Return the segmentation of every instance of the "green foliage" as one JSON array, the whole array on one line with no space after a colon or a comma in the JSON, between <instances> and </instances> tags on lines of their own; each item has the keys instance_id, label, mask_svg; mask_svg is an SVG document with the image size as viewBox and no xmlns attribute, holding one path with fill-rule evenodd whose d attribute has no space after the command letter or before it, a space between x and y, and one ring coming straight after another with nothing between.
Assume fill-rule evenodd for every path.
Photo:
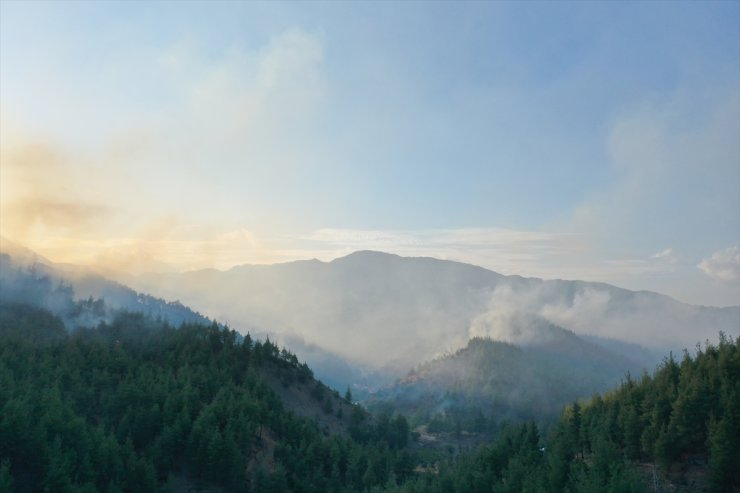
<instances>
[{"instance_id":1,"label":"green foliage","mask_svg":"<svg viewBox=\"0 0 740 493\"><path fill-rule=\"evenodd\" d=\"M541 439L535 424L512 425L503 429L492 443L471 454L440 462L437 474L421 475L387 491L402 492L605 492L645 492L654 489L639 472L636 462L658 465L661 476L692 465L707 472L711 491L720 492L736 491L740 484L740 344L720 333L719 346L708 345L693 358L686 354L680 364L670 355L652 377L645 375L637 382L628 375L619 388L603 397L597 395L585 404L575 403L566 409L546 440Z\"/></svg>"},{"instance_id":2,"label":"green foliage","mask_svg":"<svg viewBox=\"0 0 740 493\"><path fill-rule=\"evenodd\" d=\"M20 304L0 303L0 490L14 488L19 492L112 491L165 491L171 475L185 475L196 485L216 484L228 491L282 491L303 492L346 491L356 484L361 489L385 485L392 474L407 478L412 468L408 454L402 454L408 440L409 428L402 416L373 421L360 407L350 405L353 429L362 442L339 436L325 436L315 423L288 411L263 377L266 372L288 382L312 379L312 372L292 354L267 340L259 343L220 326L185 324L178 329L140 314L119 312L110 323L102 323L95 329L80 329L68 336L60 320L44 310ZM341 400L318 381L307 383L330 413L333 399ZM357 478L350 473L351 457L363 464Z\"/></svg>"},{"instance_id":3,"label":"green foliage","mask_svg":"<svg viewBox=\"0 0 740 493\"><path fill-rule=\"evenodd\" d=\"M524 348L504 342L477 338L470 340L467 346L451 354L423 364L404 379L377 394L376 399L383 405L391 404L398 411L415 416L415 424L427 424L430 432L449 432L464 431L495 434L499 426L509 422L535 421L541 426L545 427L556 421L564 405L616 385L633 363L585 341L572 333L554 326L548 326L548 339Z\"/></svg>"},{"instance_id":4,"label":"green foliage","mask_svg":"<svg viewBox=\"0 0 740 493\"><path fill-rule=\"evenodd\" d=\"M13 482L13 478L10 469L10 464L9 460L5 459L0 463L0 493L10 493L12 490Z\"/></svg>"},{"instance_id":5,"label":"green foliage","mask_svg":"<svg viewBox=\"0 0 740 493\"><path fill-rule=\"evenodd\" d=\"M708 345L693 358L686 354L680 363L669 356L653 376L643 375L637 382L629 376L613 393L569 406L544 438L535 421L497 427L495 440L471 453L427 455L409 444L411 426L405 416L386 410L373 415L314 380L311 370L293 355L269 341L256 341L216 325L184 324L178 329L140 314L120 312L108 323L66 334L63 323L47 311L21 304L0 302L0 492L129 491L168 491L172 476L187 477L194 487L216 485L227 491L289 491L294 493L372 491L407 492L647 492L635 462L659 463L665 472L687 463L707 464L712 491L731 491L740 485L740 353L737 342L722 335L718 346ZM264 377L269 373L285 386L302 385L331 418L345 407L346 433L331 434L285 408ZM486 428L486 417L479 412L444 418L439 425L459 431L466 422ZM101 308L88 299L89 311Z\"/></svg>"}]
</instances>

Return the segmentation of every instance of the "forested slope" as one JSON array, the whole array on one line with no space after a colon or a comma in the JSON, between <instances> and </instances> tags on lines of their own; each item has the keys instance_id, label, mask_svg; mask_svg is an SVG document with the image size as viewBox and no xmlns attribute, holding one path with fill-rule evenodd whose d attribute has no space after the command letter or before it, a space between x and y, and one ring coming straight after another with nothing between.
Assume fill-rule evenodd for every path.
<instances>
[{"instance_id":1,"label":"forested slope","mask_svg":"<svg viewBox=\"0 0 740 493\"><path fill-rule=\"evenodd\" d=\"M414 464L405 450L409 430L403 418L384 416L370 421L362 409L348 403L313 379L310 369L291 354L271 343L239 338L235 332L215 325L183 325L178 329L139 314L120 313L109 323L67 334L61 320L44 309L4 301L0 310L0 491L11 483L14 492L54 491L165 491L175 484L220 486L229 491L275 491L314 492L356 490L387 483L390 477L402 481L410 475ZM348 426L345 434L330 434L313 420L296 415L277 397L264 373L278 376L282 387L304 385L326 413L331 413Z\"/></svg>"},{"instance_id":2,"label":"forested slope","mask_svg":"<svg viewBox=\"0 0 740 493\"><path fill-rule=\"evenodd\" d=\"M740 343L726 335L678 361L669 356L653 376L629 377L613 392L567 408L545 438L535 423L499 425L525 417L515 406L488 409L495 441L469 454L460 454L414 442L405 417L382 412L372 415L313 378L312 370L294 355L267 340L257 341L215 324L185 323L176 328L164 318L119 310L98 299L75 300L72 289L32 270L3 271L0 289L0 492L155 491L317 492L389 491L414 492L539 491L617 492L654 490L656 484L663 491L738 491L740 464ZM547 345L525 350L500 342L474 340L459 355L460 368L449 358L416 370L420 381L465 384L470 389L514 391L527 383L521 377L540 382L536 390L519 389L521 397L547 400L598 376L593 372L619 368L604 355L569 362L565 356L586 350L565 331ZM555 388L562 369L583 374L585 380ZM509 374L488 371L503 363Z\"/></svg>"},{"instance_id":3,"label":"forested slope","mask_svg":"<svg viewBox=\"0 0 740 493\"><path fill-rule=\"evenodd\" d=\"M669 356L653 376L644 375L637 381L628 377L618 389L603 396L596 396L584 405L575 404L565 410L558 424L546 439L542 439L536 426L532 423L512 426L500 434L494 443L466 456L440 464L439 473L421 476L388 491L407 492L473 493L478 492L617 492L663 491L696 492L700 491L727 492L740 491L740 342L720 335L719 345L705 345L692 359L687 352L680 363Z\"/></svg>"},{"instance_id":4,"label":"forested slope","mask_svg":"<svg viewBox=\"0 0 740 493\"><path fill-rule=\"evenodd\" d=\"M489 339L475 338L470 340L467 346L449 355L424 363L394 385L376 393L368 404L372 406L388 405L401 412L414 417L413 424L429 423L429 431L455 431L487 432L494 431L504 422L531 420L544 424L556 419L565 405L578 399L587 398L596 392L615 387L628 371L641 371L639 364L582 339L575 334L551 324L544 323L539 338L523 346Z\"/></svg>"},{"instance_id":5,"label":"forested slope","mask_svg":"<svg viewBox=\"0 0 740 493\"><path fill-rule=\"evenodd\" d=\"M143 313L151 317L164 320L177 327L182 323L210 323L207 318L176 301L171 302L132 290L118 283L93 275L73 278L65 275L49 265L42 263L24 263L0 251L0 300L25 303L46 308L62 319L69 331L81 326L91 327L102 321L109 320L116 313L121 310ZM80 290L86 294L80 297Z\"/></svg>"}]
</instances>

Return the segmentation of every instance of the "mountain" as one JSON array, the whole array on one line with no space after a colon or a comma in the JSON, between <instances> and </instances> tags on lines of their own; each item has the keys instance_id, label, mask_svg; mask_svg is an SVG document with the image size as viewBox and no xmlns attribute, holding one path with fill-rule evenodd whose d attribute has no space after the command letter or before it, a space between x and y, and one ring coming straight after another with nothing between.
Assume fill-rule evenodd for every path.
<instances>
[{"instance_id":1,"label":"mountain","mask_svg":"<svg viewBox=\"0 0 740 493\"><path fill-rule=\"evenodd\" d=\"M244 265L224 271L210 269L180 273L169 273L119 279L138 291L76 266L55 264L17 245L11 245L15 264L17 256L37 270L69 282L78 298L103 298L109 306L160 315L175 325L185 321L205 321L205 316L236 328L242 333L250 332L292 348L301 359L308 362L320 377L341 390L350 385L359 398L406 374L411 367L466 346L470 338L488 338L517 345L539 336L536 320L545 320L649 370L670 350L677 354L705 340L715 340L719 331L736 336L740 330L740 307L719 308L688 305L657 293L628 291L608 284L505 276L473 265L428 258L407 258L379 252L362 251L328 262L312 260L272 265ZM197 307L206 316L193 312L187 306ZM634 366L624 366L622 374ZM8 251L6 239L1 246Z\"/></svg>"},{"instance_id":2,"label":"mountain","mask_svg":"<svg viewBox=\"0 0 740 493\"><path fill-rule=\"evenodd\" d=\"M0 252L12 257L16 264L27 266L37 264L49 266L53 264L52 261L33 251L3 236L0 236Z\"/></svg>"},{"instance_id":3,"label":"mountain","mask_svg":"<svg viewBox=\"0 0 740 493\"><path fill-rule=\"evenodd\" d=\"M111 310L124 310L143 313L154 318L160 318L175 326L185 323L210 323L207 318L178 302L171 302L135 291L118 283L78 268L61 267L27 250L13 249L14 257L4 252L0 252L0 300L19 302L26 302L49 309L58 316L62 317L70 328L81 326L93 326L100 322L109 319Z\"/></svg>"},{"instance_id":4,"label":"mountain","mask_svg":"<svg viewBox=\"0 0 740 493\"><path fill-rule=\"evenodd\" d=\"M100 322L111 319L110 311L125 310L142 313L154 318L160 318L175 326L185 323L211 323L208 318L177 301L169 301L133 290L118 282L110 280L94 271L76 265L55 263L32 251L0 236L0 300L27 302L49 309L63 319L68 327L73 329L79 326L93 326ZM317 376L333 388L344 389L351 386L356 397L360 399L368 395L369 390L391 381L393 377L348 361L344 358L314 344L308 343L298 335L285 335L279 339L283 346L291 347L303 361L310 361ZM276 339L275 334L265 330L251 328L252 337L264 339L271 336Z\"/></svg>"},{"instance_id":5,"label":"mountain","mask_svg":"<svg viewBox=\"0 0 740 493\"><path fill-rule=\"evenodd\" d=\"M505 427L486 445L432 470L432 474L417 478L392 491L399 493L442 491L450 493L487 492L686 492L734 493L740 491L740 423L737 416L740 409L740 342L721 336L717 345L710 344L698 349L694 355L684 355L680 362L668 357L652 375L625 380L617 389L584 402L567 407L549 433L540 434L541 429L534 423L520 423Z\"/></svg>"},{"instance_id":6,"label":"mountain","mask_svg":"<svg viewBox=\"0 0 740 493\"><path fill-rule=\"evenodd\" d=\"M2 252L0 262L0 491L34 492L49 491L360 491L410 476L414 463L406 450L410 431L404 417L384 415L370 417L365 410L315 378L312 370L291 352L268 341L241 335L207 319L180 304L166 302L89 274L74 279L75 286L85 286L107 297L79 299L68 278L38 256L22 257L20 263Z\"/></svg>"},{"instance_id":7,"label":"mountain","mask_svg":"<svg viewBox=\"0 0 740 493\"><path fill-rule=\"evenodd\" d=\"M535 420L543 424L556 417L564 406L614 386L626 377L627 372L641 372L642 367L639 362L609 351L566 330L540 319L520 322L524 326L537 328L537 336L519 345L488 339L474 338L463 348L453 353L422 364L394 384L373 394L368 402L370 407L387 408L415 417L414 424L427 424L430 432L462 430L473 432L494 431L503 422Z\"/></svg>"},{"instance_id":8,"label":"mountain","mask_svg":"<svg viewBox=\"0 0 740 493\"><path fill-rule=\"evenodd\" d=\"M439 345L441 340L448 342L450 335L458 334L461 345L467 340L466 330L470 314L481 302L471 297L449 297L449 292L468 288L472 279L478 289L486 286L496 274L471 266L461 271L455 266L448 270L430 269L424 264L374 252L362 252L327 264L316 260L295 262L270 266L241 266L227 271L207 270L134 279L127 281L132 285L147 292L176 294L177 298L205 310L212 316L238 327L264 329L280 334L301 335L305 340L358 363L376 367L391 366L404 371L419 360L409 352L413 347L420 358L440 352L448 347ZM219 293L212 292L209 287L218 285ZM387 344L391 335L394 344Z\"/></svg>"},{"instance_id":9,"label":"mountain","mask_svg":"<svg viewBox=\"0 0 740 493\"><path fill-rule=\"evenodd\" d=\"M606 284L578 281L552 280L506 276L468 264L430 258L410 258L378 252L361 251L329 262L310 260L271 265L244 265L224 271L209 269L173 274L147 275L124 280L132 287L164 297L178 299L236 327L271 331L277 337L294 335L346 359L376 369L383 368L400 375L418 363L465 346L471 337L484 337L516 343L529 337L526 327L516 333L511 330L511 321L522 314L533 315L581 335L597 336L593 343L610 339L641 345L660 354L692 348L700 341L715 340L720 330L736 336L740 328L740 306L720 308L689 305L653 292L631 291Z\"/></svg>"},{"instance_id":10,"label":"mountain","mask_svg":"<svg viewBox=\"0 0 740 493\"><path fill-rule=\"evenodd\" d=\"M651 354L632 343L592 335L585 337L551 323L542 313L555 313L551 304L531 311L500 304L502 300L514 300L537 280L508 278L471 266L446 265L450 282L470 286L462 272L482 283L498 277L493 304L470 319L468 335L487 330L504 340L473 337L461 349L423 364L375 398L406 412L428 415L428 428L453 426L463 438L480 425L495 433L495 441L467 455L450 442L430 448L410 428L405 416L381 410L373 415L314 378L311 368L292 353L267 340L256 340L210 322L178 303L174 305L82 271L75 276L37 256L24 256L20 262L2 253L0 267L0 491L335 491L646 491L647 481L667 489L696 477L715 491L737 490L737 460L738 358L738 341L720 335L720 344L684 356L680 364L668 357L654 378L626 379L617 392L566 410L546 440L535 423L507 425L502 422L555 414L557 405L622 377L621 369L637 365ZM368 253L394 274L392 294L400 297L430 280L424 262L395 270L396 257ZM77 297L69 279L78 286L107 294L113 300ZM449 299L449 293L439 285L435 294L423 289L428 301ZM353 286L375 296L380 279ZM301 339L302 346L329 361L325 350ZM298 266L320 272L328 264L308 262ZM341 358L332 360L335 372L350 372ZM173 327L172 321L184 314L196 320ZM342 268L350 281L366 271ZM380 306L403 306L387 299L378 295ZM415 294L405 300L421 307ZM576 290L574 307L584 303ZM395 342L391 336L385 343L390 352Z\"/></svg>"},{"instance_id":11,"label":"mountain","mask_svg":"<svg viewBox=\"0 0 740 493\"><path fill-rule=\"evenodd\" d=\"M408 452L409 429L403 417L380 416L370 419L366 412L313 378L312 370L289 352L267 341L256 341L214 324L183 324L178 328L144 315L122 311L91 329L81 328L70 334L61 319L44 307L0 299L0 490L20 493L82 491L220 491L247 492L293 491L297 492L362 491L409 477L415 464Z\"/></svg>"},{"instance_id":12,"label":"mountain","mask_svg":"<svg viewBox=\"0 0 740 493\"><path fill-rule=\"evenodd\" d=\"M110 322L69 334L60 318L43 308L0 300L0 465L0 490L22 493L48 491L248 491L339 492L383 491L394 493L433 491L648 491L659 486L664 491L738 491L738 382L740 342L720 337L719 347L707 346L693 358L686 354L680 364L668 358L655 375L627 381L613 393L567 408L547 438L540 435L536 423L514 424L501 428L491 443L467 454L438 453L414 442L405 417L382 414L370 416L312 378L310 368L273 344L258 342L216 325L183 324L179 329L142 315L121 312ZM503 347L503 358L514 351L494 341L472 341L471 352L489 343ZM549 343L566 344L573 336L556 330Z\"/></svg>"}]
</instances>

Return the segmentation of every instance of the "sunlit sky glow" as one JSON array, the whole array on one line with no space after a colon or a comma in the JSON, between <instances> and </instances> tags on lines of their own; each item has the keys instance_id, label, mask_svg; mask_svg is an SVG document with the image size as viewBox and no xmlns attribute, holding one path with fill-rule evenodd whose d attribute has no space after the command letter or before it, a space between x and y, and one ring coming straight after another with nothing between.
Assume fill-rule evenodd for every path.
<instances>
[{"instance_id":1,"label":"sunlit sky glow","mask_svg":"<svg viewBox=\"0 0 740 493\"><path fill-rule=\"evenodd\" d=\"M425 255L475 263L506 274L605 281L633 289L657 290L689 302L716 305L740 303L740 2L561 3L445 2L314 3L306 2L18 2L0 1L0 233L54 260L130 272L189 269L312 258L327 260L363 248L409 255Z\"/></svg>"}]
</instances>

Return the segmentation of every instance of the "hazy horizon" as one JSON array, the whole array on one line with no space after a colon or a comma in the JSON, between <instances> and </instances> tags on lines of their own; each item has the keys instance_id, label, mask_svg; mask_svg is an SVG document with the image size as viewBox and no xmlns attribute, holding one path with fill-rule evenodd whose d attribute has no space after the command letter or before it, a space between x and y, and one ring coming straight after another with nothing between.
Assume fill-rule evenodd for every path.
<instances>
[{"instance_id":1,"label":"hazy horizon","mask_svg":"<svg viewBox=\"0 0 740 493\"><path fill-rule=\"evenodd\" d=\"M2 2L0 20L0 234L52 260L133 274L272 263L313 258L328 261L361 249L460 261L508 275L599 281L630 289L656 291L688 303L715 306L740 305L740 4L734 2L622 4L618 3L242 3Z\"/></svg>"}]
</instances>

